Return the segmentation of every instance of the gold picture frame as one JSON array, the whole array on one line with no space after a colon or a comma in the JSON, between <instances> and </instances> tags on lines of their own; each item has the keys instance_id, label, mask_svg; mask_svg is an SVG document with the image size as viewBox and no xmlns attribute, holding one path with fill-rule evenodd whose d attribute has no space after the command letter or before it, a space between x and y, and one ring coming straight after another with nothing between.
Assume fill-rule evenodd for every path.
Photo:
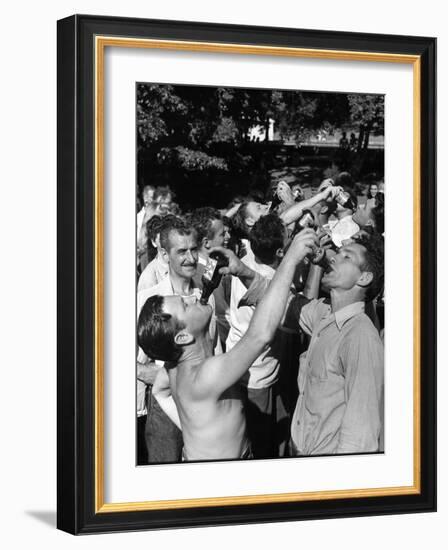
<instances>
[{"instance_id":1,"label":"gold picture frame","mask_svg":"<svg viewBox=\"0 0 448 550\"><path fill-rule=\"evenodd\" d=\"M435 266L435 251L433 238L435 141L434 128L435 39L354 35L341 33L212 25L75 16L58 22L59 109L58 174L60 188L59 213L59 235L65 249L59 251L60 270L65 276L59 286L59 341L61 347L71 337L79 317L89 316L90 321L85 328L89 335L76 341L58 357L59 373L59 406L58 527L73 533L96 532L168 526L236 523L271 520L357 515L435 509L435 435L433 403L428 402L428 393L434 397L434 355L428 358L428 348L433 347L435 316L422 311L422 299L436 292L428 279L427 264L422 265L422 242L426 261ZM414 284L413 439L413 484L408 486L344 490L111 503L104 502L104 251L105 244L104 223L104 122L105 52L108 47L152 49L232 54L282 56L345 61L396 63L413 65L413 124ZM71 198L90 184L90 191L76 203L77 212L68 214ZM67 95L67 89L71 89L70 105L61 105L62 97ZM73 169L82 152L84 169ZM66 412L68 393L73 401L68 418ZM71 360L70 381L67 381L67 354ZM79 273L79 258L86 256L83 272ZM82 419L74 417L81 410L85 412ZM67 185L66 170L72 171ZM79 235L74 245L72 238L74 233ZM69 296L72 308L65 308ZM194 40L185 38L192 34L198 37ZM67 231L68 218L73 222ZM218 38L211 42L210 33ZM88 280L81 280L88 271Z\"/></svg>"}]
</instances>

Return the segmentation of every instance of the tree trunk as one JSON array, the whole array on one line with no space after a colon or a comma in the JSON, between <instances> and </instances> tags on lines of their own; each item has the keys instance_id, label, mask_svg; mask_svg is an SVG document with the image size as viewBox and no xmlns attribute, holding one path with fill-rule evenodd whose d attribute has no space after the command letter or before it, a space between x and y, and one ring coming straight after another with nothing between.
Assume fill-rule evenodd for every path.
<instances>
[{"instance_id":1,"label":"tree trunk","mask_svg":"<svg viewBox=\"0 0 448 550\"><path fill-rule=\"evenodd\" d=\"M367 150L368 148L370 134L372 126L373 125L369 124L366 129L364 137L363 150Z\"/></svg>"},{"instance_id":2,"label":"tree trunk","mask_svg":"<svg viewBox=\"0 0 448 550\"><path fill-rule=\"evenodd\" d=\"M358 153L361 152L364 140L365 130L365 129L364 125L361 125L360 127L358 139L357 150Z\"/></svg>"},{"instance_id":3,"label":"tree trunk","mask_svg":"<svg viewBox=\"0 0 448 550\"><path fill-rule=\"evenodd\" d=\"M268 142L269 138L268 139L269 133L269 125L270 127L269 121L269 117L265 119L265 125L264 123L265 131L265 142Z\"/></svg>"}]
</instances>

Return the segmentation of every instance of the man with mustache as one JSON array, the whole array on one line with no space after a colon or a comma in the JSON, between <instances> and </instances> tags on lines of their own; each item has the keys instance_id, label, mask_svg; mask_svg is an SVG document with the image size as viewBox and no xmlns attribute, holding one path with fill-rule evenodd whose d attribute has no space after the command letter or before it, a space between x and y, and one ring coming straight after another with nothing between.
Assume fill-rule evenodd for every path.
<instances>
[{"instance_id":1,"label":"man with mustache","mask_svg":"<svg viewBox=\"0 0 448 550\"><path fill-rule=\"evenodd\" d=\"M145 430L145 437L149 463L157 463L178 462L182 447L182 436L176 407L172 399L168 376L162 361L152 362L140 348L137 360L137 401L141 402L146 395L147 420ZM187 303L195 303L200 297L200 290L193 279L197 272L198 256L197 236L195 230L178 217L166 227L162 228L160 235L160 244L163 257L169 268L168 276L152 288L141 290L137 295L137 316L148 298L155 295L166 296L179 296ZM216 352L221 349L217 340L215 309L213 295L210 300L212 312L209 333Z\"/></svg>"},{"instance_id":2,"label":"man with mustache","mask_svg":"<svg viewBox=\"0 0 448 550\"><path fill-rule=\"evenodd\" d=\"M181 421L184 441L183 460L197 460L246 459L251 457L250 443L247 436L242 397L238 382L266 346L273 338L280 322L290 293L290 287L296 267L313 249L317 242L315 233L308 229L296 236L283 259L252 318L246 333L231 351L213 357L208 331L212 310L209 304L190 303L178 296L168 296L154 295L146 300L141 310L138 323L138 342L147 354L166 361L170 383ZM222 248L221 252L229 258L229 266L220 272L238 276L246 287L257 274L240 261L232 252Z\"/></svg>"}]
</instances>

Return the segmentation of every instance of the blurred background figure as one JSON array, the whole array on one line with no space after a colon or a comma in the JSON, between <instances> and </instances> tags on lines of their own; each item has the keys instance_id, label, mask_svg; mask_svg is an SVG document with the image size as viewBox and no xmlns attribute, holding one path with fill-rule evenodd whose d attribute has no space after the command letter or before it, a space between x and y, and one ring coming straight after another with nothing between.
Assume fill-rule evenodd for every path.
<instances>
[{"instance_id":1,"label":"blurred background figure","mask_svg":"<svg viewBox=\"0 0 448 550\"><path fill-rule=\"evenodd\" d=\"M154 201L156 205L155 212L157 214L163 216L169 213L172 213L173 201L175 197L173 191L167 186L162 186L156 188L154 195Z\"/></svg>"},{"instance_id":2,"label":"blurred background figure","mask_svg":"<svg viewBox=\"0 0 448 550\"><path fill-rule=\"evenodd\" d=\"M143 188L142 195L142 201L143 205L137 214L137 270L138 274L141 273L148 263L148 259L146 255L147 251L146 245L147 241L146 229L145 225L155 213L154 197L155 189L152 185L147 185Z\"/></svg>"},{"instance_id":3,"label":"blurred background figure","mask_svg":"<svg viewBox=\"0 0 448 550\"><path fill-rule=\"evenodd\" d=\"M374 182L370 184L368 189L367 196L368 199L375 199L378 193L378 187L377 183Z\"/></svg>"},{"instance_id":4,"label":"blurred background figure","mask_svg":"<svg viewBox=\"0 0 448 550\"><path fill-rule=\"evenodd\" d=\"M295 201L300 201L304 199L304 193L301 187L298 183L295 183L291 188L292 194L294 198Z\"/></svg>"}]
</instances>

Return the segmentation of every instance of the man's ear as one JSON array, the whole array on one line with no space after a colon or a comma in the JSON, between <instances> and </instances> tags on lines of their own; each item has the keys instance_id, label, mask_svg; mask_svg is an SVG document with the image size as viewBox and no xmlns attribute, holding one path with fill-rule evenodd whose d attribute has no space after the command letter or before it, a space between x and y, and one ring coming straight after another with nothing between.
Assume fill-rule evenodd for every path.
<instances>
[{"instance_id":1,"label":"man's ear","mask_svg":"<svg viewBox=\"0 0 448 550\"><path fill-rule=\"evenodd\" d=\"M278 248L275 253L277 258L280 260L284 257L285 253L283 248Z\"/></svg>"},{"instance_id":2,"label":"man's ear","mask_svg":"<svg viewBox=\"0 0 448 550\"><path fill-rule=\"evenodd\" d=\"M166 263L169 263L169 257L168 252L165 248L161 248L161 252L162 256Z\"/></svg>"},{"instance_id":3,"label":"man's ear","mask_svg":"<svg viewBox=\"0 0 448 550\"><path fill-rule=\"evenodd\" d=\"M175 335L174 340L175 344L181 346L189 345L190 344L194 342L194 337L192 334L185 330L181 330Z\"/></svg>"},{"instance_id":4,"label":"man's ear","mask_svg":"<svg viewBox=\"0 0 448 550\"><path fill-rule=\"evenodd\" d=\"M205 248L203 249L209 250L211 248L209 239L206 237L205 236L202 240L201 247Z\"/></svg>"},{"instance_id":5,"label":"man's ear","mask_svg":"<svg viewBox=\"0 0 448 550\"><path fill-rule=\"evenodd\" d=\"M369 271L363 271L360 277L357 282L357 285L362 287L366 287L370 285L373 279L373 273Z\"/></svg>"}]
</instances>

